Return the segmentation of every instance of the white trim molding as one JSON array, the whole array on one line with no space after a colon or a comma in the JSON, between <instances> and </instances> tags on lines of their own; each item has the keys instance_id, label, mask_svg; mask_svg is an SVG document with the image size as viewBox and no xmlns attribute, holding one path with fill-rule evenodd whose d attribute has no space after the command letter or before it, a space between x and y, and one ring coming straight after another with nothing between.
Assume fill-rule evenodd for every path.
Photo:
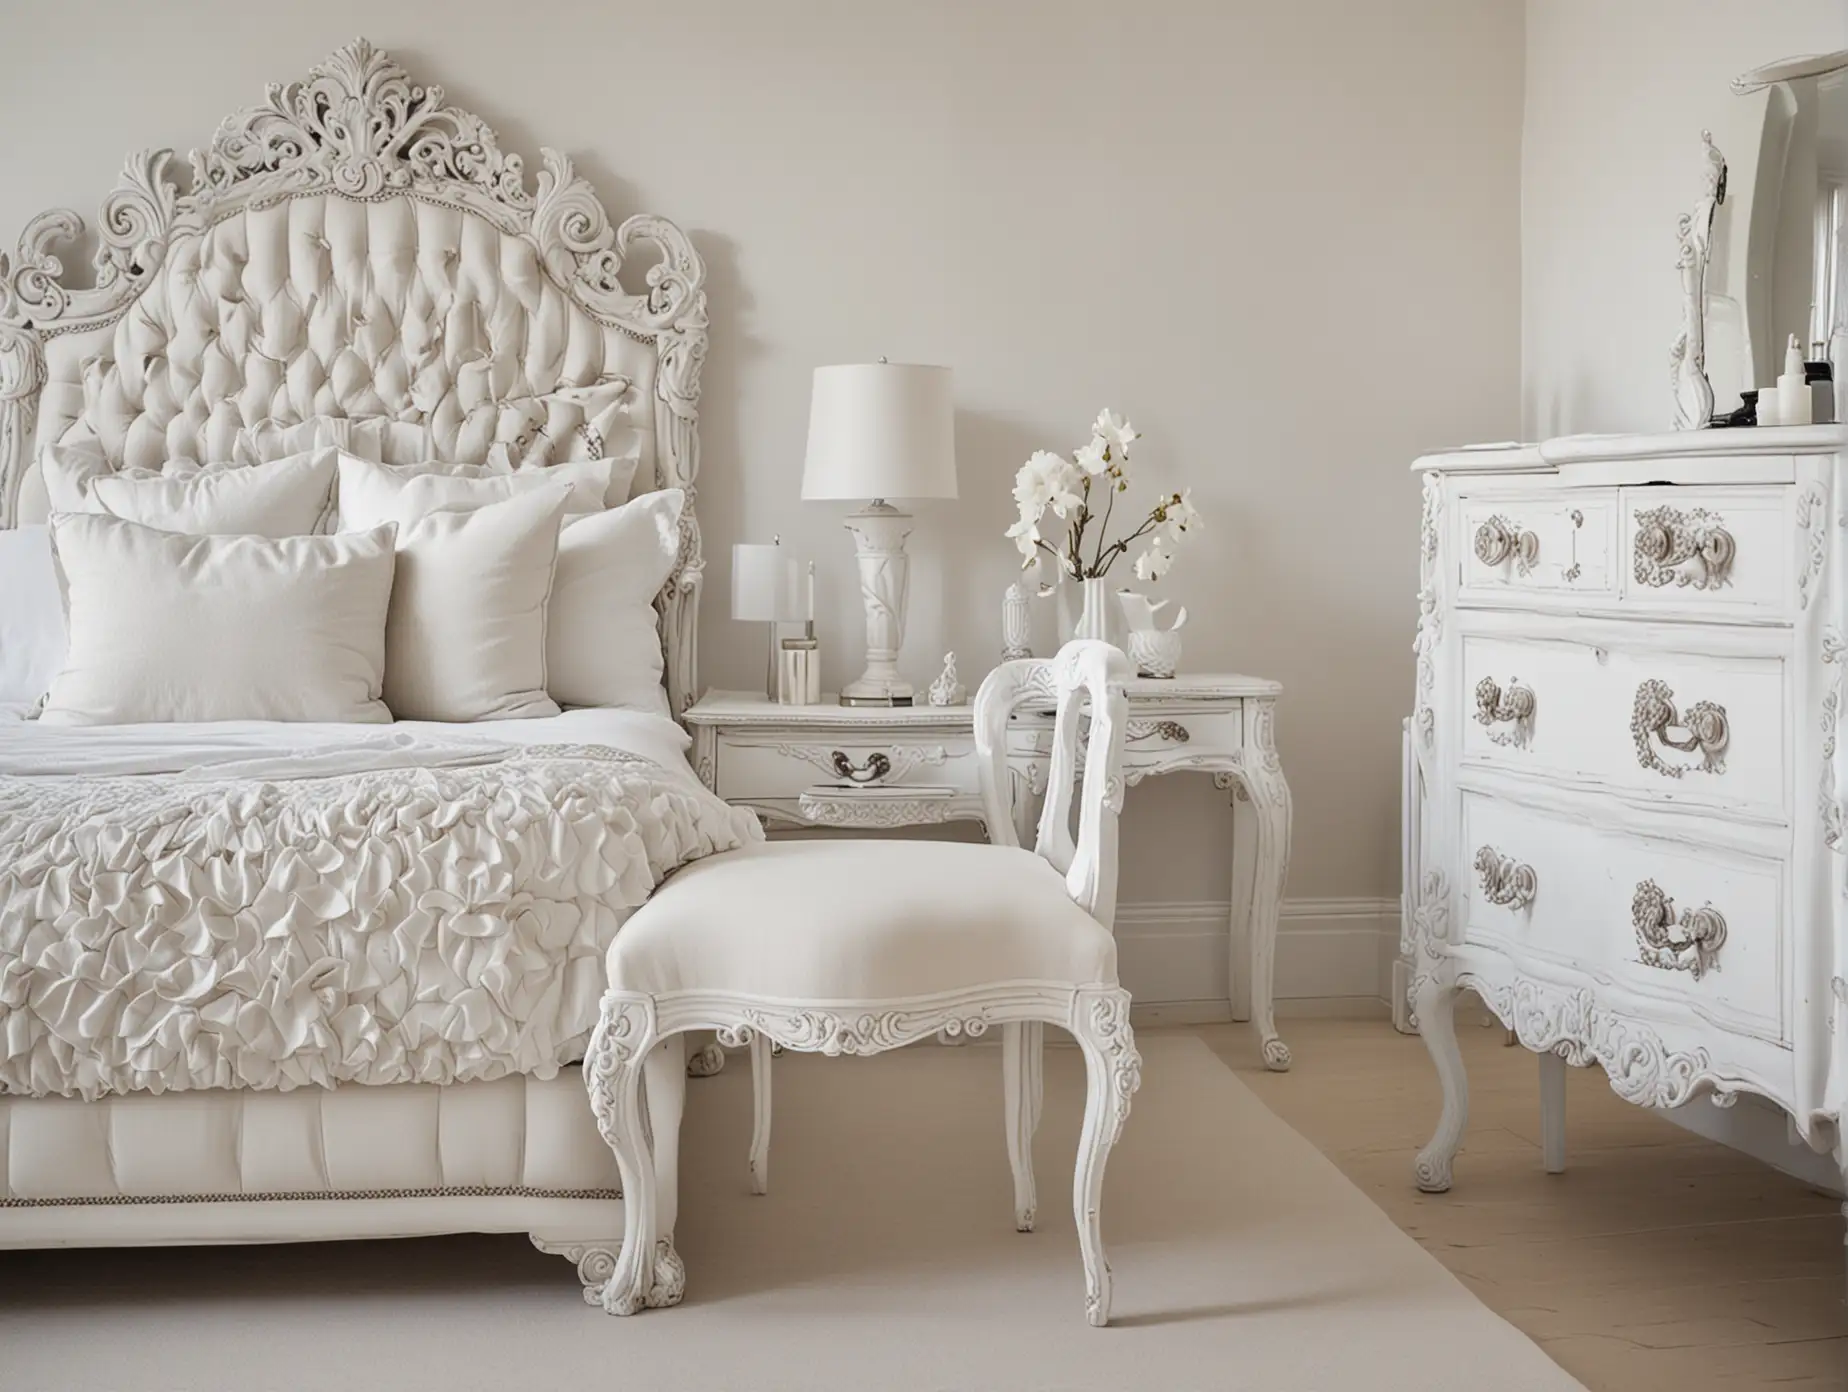
<instances>
[{"instance_id":1,"label":"white trim molding","mask_svg":"<svg viewBox=\"0 0 1848 1392\"><path fill-rule=\"evenodd\" d=\"M1233 1018L1227 997L1199 998L1199 982L1226 980L1231 948L1226 929L1231 906L1226 900L1119 903L1116 918L1120 976L1135 998L1138 1020L1197 1023ZM1391 966L1397 955L1400 931L1400 903L1396 897L1331 897L1286 899L1280 909L1275 964L1275 998L1281 1000L1390 999Z\"/></svg>"}]
</instances>

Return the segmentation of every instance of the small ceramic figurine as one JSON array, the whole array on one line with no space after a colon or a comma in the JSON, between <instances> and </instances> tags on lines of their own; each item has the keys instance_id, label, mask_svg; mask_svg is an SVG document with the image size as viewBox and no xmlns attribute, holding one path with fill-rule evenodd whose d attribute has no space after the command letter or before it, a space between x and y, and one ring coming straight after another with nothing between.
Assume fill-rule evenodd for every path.
<instances>
[{"instance_id":1,"label":"small ceramic figurine","mask_svg":"<svg viewBox=\"0 0 1848 1392\"><path fill-rule=\"evenodd\" d=\"M1153 602L1135 592L1126 589L1118 591L1119 602L1129 626L1125 649L1140 676L1154 678L1172 678L1177 670L1182 650L1182 640L1179 632L1186 620L1186 608L1178 609L1175 621L1167 631L1155 628L1155 615L1168 604L1168 600Z\"/></svg>"},{"instance_id":2,"label":"small ceramic figurine","mask_svg":"<svg viewBox=\"0 0 1848 1392\"><path fill-rule=\"evenodd\" d=\"M958 706L965 703L967 695L966 687L958 680L955 655L953 651L945 654L943 670L930 686L927 693L929 704L936 707Z\"/></svg>"},{"instance_id":3,"label":"small ceramic figurine","mask_svg":"<svg viewBox=\"0 0 1848 1392\"><path fill-rule=\"evenodd\" d=\"M1031 617L1028 587L1024 581L1016 580L1007 590L1004 596L1002 613L1003 647L1001 656L1004 661L1031 658L1030 635L1030 621Z\"/></svg>"}]
</instances>

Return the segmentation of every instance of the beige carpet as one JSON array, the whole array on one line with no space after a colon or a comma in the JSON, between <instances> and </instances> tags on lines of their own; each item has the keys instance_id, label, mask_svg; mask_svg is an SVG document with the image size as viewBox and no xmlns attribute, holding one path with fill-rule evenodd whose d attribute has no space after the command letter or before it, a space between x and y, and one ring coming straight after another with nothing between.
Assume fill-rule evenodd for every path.
<instances>
[{"instance_id":1,"label":"beige carpet","mask_svg":"<svg viewBox=\"0 0 1848 1392\"><path fill-rule=\"evenodd\" d=\"M11 1392L193 1392L347 1388L436 1389L804 1389L1206 1389L1520 1392L1580 1388L1523 1336L1477 1301L1191 1035L1146 1035L1144 1087L1109 1171L1103 1226L1116 1277L1115 1323L1088 1329L1068 1192L1081 1104L1081 1059L1071 1047L1050 1049L1038 1161L1042 1230L1015 1234L1001 1123L1000 1060L994 1047L920 1047L870 1060L780 1059L770 1196L747 1194L748 1076L741 1066L690 1088L679 1246L690 1271L686 1304L618 1321L580 1303L570 1267L511 1236L268 1248L0 1253L0 1386Z\"/></svg>"}]
</instances>

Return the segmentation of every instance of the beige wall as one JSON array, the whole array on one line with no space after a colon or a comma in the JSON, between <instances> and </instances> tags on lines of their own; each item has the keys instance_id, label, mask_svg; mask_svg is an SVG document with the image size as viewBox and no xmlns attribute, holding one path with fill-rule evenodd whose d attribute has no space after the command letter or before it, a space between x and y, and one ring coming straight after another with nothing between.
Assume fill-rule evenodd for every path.
<instances>
[{"instance_id":1,"label":"beige wall","mask_svg":"<svg viewBox=\"0 0 1848 1392\"><path fill-rule=\"evenodd\" d=\"M907 668L926 681L946 647L978 678L997 653L1012 469L1035 447L1073 448L1099 406L1124 410L1142 431L1145 487L1192 486L1209 528L1163 586L1190 609L1188 665L1269 674L1288 687L1278 735L1297 801L1291 894L1298 899L1396 896L1398 728L1410 697L1417 495L1407 462L1435 444L1512 435L1518 421L1518 218L1523 16L1519 0L1159 0L702 2L325 0L313 5L60 1L9 13L0 124L8 136L0 237L53 203L91 213L129 146L198 144L224 114L361 32L489 118L512 148L562 147L619 213L654 210L687 226L710 264L713 346L707 371L701 504L710 560L702 660L707 681L744 687L760 680L760 631L728 621L729 543L772 536L819 558L829 685L852 675L862 629L840 509L797 499L811 367L878 356L950 363L957 372L962 500L919 507ZM1204 780L1171 779L1136 790L1125 835L1125 901L1223 901L1229 810Z\"/></svg>"},{"instance_id":2,"label":"beige wall","mask_svg":"<svg viewBox=\"0 0 1848 1392\"><path fill-rule=\"evenodd\" d=\"M1744 122L1752 106L1727 88L1732 76L1780 56L1848 47L1848 6L1835 0L1528 0L1522 186L1523 424L1530 438L1582 432L1665 429L1673 422L1667 351L1682 322L1675 224L1701 193L1700 131L1710 129L1721 151L1737 162L1751 158Z\"/></svg>"}]
</instances>

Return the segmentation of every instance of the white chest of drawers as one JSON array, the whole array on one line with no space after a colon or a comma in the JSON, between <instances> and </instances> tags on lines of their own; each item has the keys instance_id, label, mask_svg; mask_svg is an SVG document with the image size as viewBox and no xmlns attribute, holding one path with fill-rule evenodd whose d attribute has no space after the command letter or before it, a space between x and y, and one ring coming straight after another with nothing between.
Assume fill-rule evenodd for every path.
<instances>
[{"instance_id":1,"label":"white chest of drawers","mask_svg":"<svg viewBox=\"0 0 1848 1392\"><path fill-rule=\"evenodd\" d=\"M1410 1010L1443 1079L1444 1115L1416 1167L1421 1189L1447 1190L1467 1114L1466 1080L1452 1025L1457 991L1473 990L1526 1047L1542 1053L1543 1145L1549 1169L1563 1166L1562 1066L1600 1064L1626 1100L1659 1107L1759 1093L1788 1112L1795 1135L1841 1159L1839 1121L1848 1080L1848 861L1844 860L1843 678L1848 589L1842 544L1848 503L1844 430L1825 426L1561 440L1519 449L1468 451L1422 459L1424 498L1415 706L1410 731L1415 884L1404 944L1411 966Z\"/></svg>"}]
</instances>

